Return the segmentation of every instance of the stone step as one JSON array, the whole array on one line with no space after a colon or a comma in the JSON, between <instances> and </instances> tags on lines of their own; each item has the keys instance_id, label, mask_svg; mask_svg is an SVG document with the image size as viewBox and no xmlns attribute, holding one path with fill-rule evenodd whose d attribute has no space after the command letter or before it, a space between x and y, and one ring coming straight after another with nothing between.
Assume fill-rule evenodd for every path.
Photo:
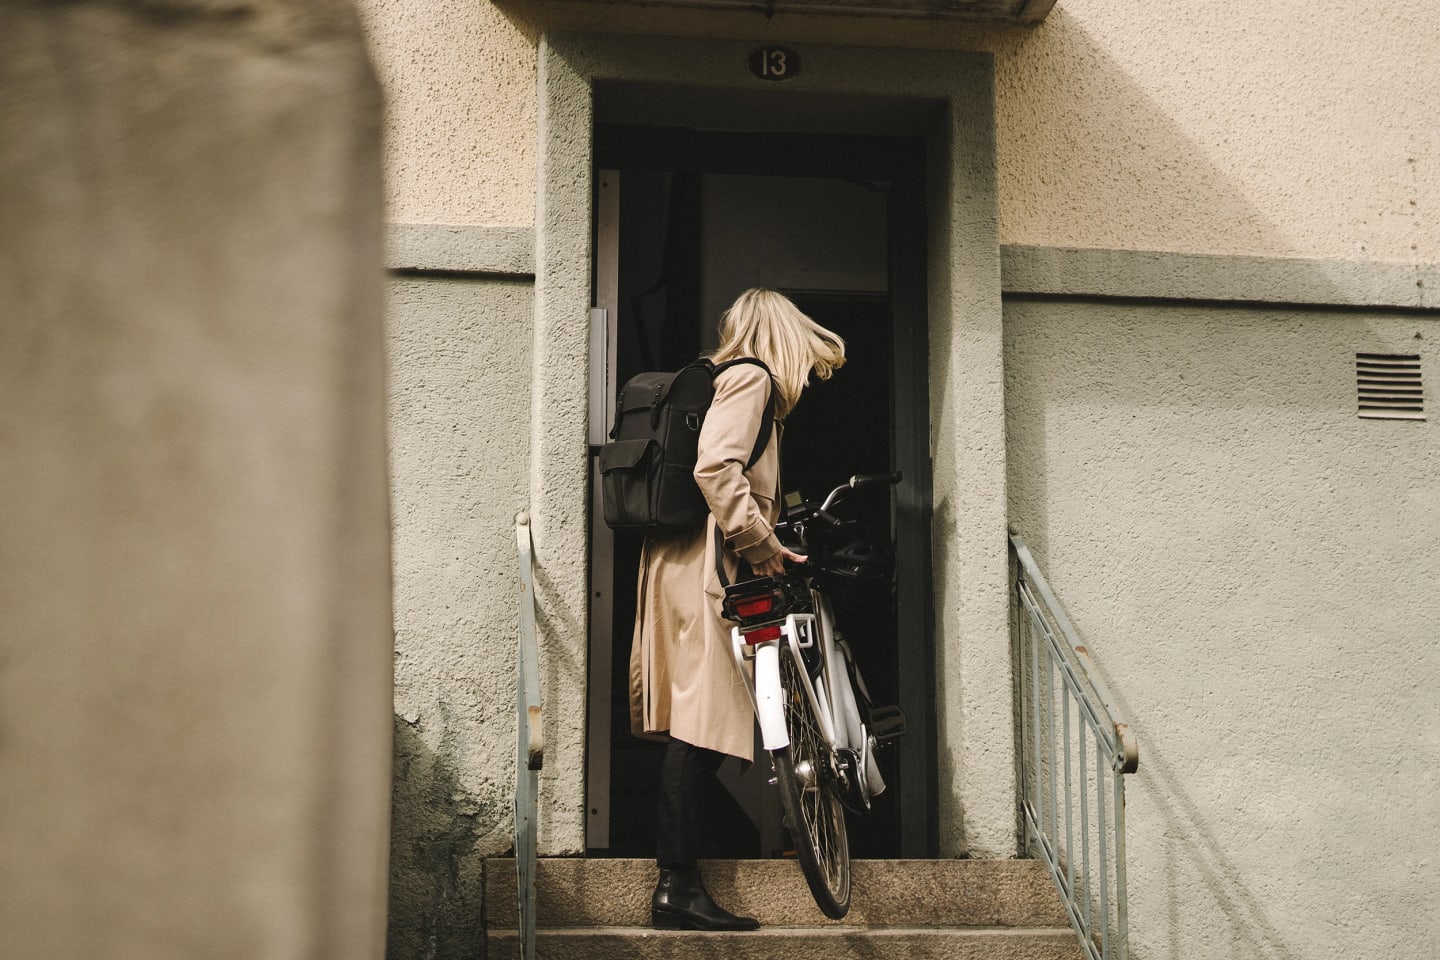
<instances>
[{"instance_id":1,"label":"stone step","mask_svg":"<svg viewBox=\"0 0 1440 960\"><path fill-rule=\"evenodd\" d=\"M788 860L724 860L702 862L701 869L708 889L719 903L735 913L757 917L764 927L1021 928L1069 928L1068 920L1043 863L1028 860L852 860L852 906L843 921L830 921L815 906L798 863ZM649 900L658 875L653 860L545 858L538 861L536 878L537 928L649 928ZM485 909L487 926L494 931L517 926L515 860L498 858L485 861Z\"/></svg>"},{"instance_id":2,"label":"stone step","mask_svg":"<svg viewBox=\"0 0 1440 960\"><path fill-rule=\"evenodd\" d=\"M581 927L540 930L536 945L537 960L748 960L847 960L851 958L871 960L1045 960L1082 960L1083 954L1071 928L866 928L832 926L791 928L771 927L745 933L705 933L651 930L647 928ZM489 960L518 960L520 953L519 935L513 929L489 932Z\"/></svg>"}]
</instances>

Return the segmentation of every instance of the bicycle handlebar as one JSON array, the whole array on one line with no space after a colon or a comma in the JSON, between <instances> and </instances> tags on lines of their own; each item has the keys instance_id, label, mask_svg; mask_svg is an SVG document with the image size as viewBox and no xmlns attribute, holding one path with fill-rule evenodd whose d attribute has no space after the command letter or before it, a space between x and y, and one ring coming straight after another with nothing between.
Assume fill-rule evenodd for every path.
<instances>
[{"instance_id":1,"label":"bicycle handlebar","mask_svg":"<svg viewBox=\"0 0 1440 960\"><path fill-rule=\"evenodd\" d=\"M852 489L859 489L863 487L883 484L888 485L898 484L903 478L903 474L899 471L889 474L857 475L852 476L847 483L839 486L832 490L823 503L818 509L817 514L832 520L827 512L840 495Z\"/></svg>"},{"instance_id":2,"label":"bicycle handlebar","mask_svg":"<svg viewBox=\"0 0 1440 960\"><path fill-rule=\"evenodd\" d=\"M856 475L850 478L848 485L851 489L858 489L862 487L880 484L891 485L898 484L903 478L902 472L896 471L890 474Z\"/></svg>"}]
</instances>

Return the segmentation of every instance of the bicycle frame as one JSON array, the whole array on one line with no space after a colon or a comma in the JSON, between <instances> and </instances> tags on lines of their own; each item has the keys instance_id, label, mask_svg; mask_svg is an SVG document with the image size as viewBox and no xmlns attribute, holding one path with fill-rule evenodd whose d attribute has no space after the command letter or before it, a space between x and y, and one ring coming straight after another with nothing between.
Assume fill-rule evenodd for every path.
<instances>
[{"instance_id":1,"label":"bicycle frame","mask_svg":"<svg viewBox=\"0 0 1440 960\"><path fill-rule=\"evenodd\" d=\"M857 476L834 490L818 509L795 494L787 496L785 518L775 525L777 536L794 543L809 556L801 567L729 583L719 565L720 534L716 534L717 570L725 590L721 612L731 623L732 656L746 687L775 775L773 780L800 867L818 907L831 919L842 919L850 908L851 882L846 812L865 813L885 786L873 753L879 739L869 725L881 726L889 739L904 732L903 713L896 707L874 707L848 646L836 629L829 597L851 584L871 581L881 572L875 569L876 552L860 539L839 540L854 526L827 512L848 489L900 481L894 476Z\"/></svg>"},{"instance_id":2,"label":"bicycle frame","mask_svg":"<svg viewBox=\"0 0 1440 960\"><path fill-rule=\"evenodd\" d=\"M824 740L833 757L839 749L854 750L859 760L854 767L866 805L878 790L872 790L871 777L879 774L870 770L870 737L855 697L845 659L837 642L829 602L812 590L815 613L791 613L777 625L780 636L754 644L748 643L740 627L732 627L732 653L741 675L750 679L747 689L760 727L763 747L769 752L790 746L785 717L779 662L781 655L793 657ZM811 677L801 651L818 647L821 665L818 677Z\"/></svg>"},{"instance_id":3,"label":"bicycle frame","mask_svg":"<svg viewBox=\"0 0 1440 960\"><path fill-rule=\"evenodd\" d=\"M854 790L848 791L853 810L869 809L871 797L886 789L873 755L876 739L861 712L854 684L862 684L849 652L836 632L832 609L813 567L726 586L726 616L739 624L731 628L732 654L740 675L748 680L747 691L759 724L764 748L772 753L790 747L780 665L782 655L793 658L798 679L827 750L829 771ZM898 483L899 473L888 475L856 476L832 491L818 508L799 499L788 503L786 520L776 526L797 539L802 549L820 545L824 559L824 534L811 541L811 524L830 530L844 525L828 511L849 491L862 487ZM803 653L809 652L812 665L818 656L818 669L812 672ZM903 734L903 713L898 731Z\"/></svg>"}]
</instances>

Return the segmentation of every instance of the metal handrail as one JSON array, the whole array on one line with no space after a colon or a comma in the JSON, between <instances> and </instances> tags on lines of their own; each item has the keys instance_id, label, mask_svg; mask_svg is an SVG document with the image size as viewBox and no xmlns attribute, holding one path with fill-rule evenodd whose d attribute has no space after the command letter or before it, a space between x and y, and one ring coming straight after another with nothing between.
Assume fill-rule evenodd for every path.
<instances>
[{"instance_id":1,"label":"metal handrail","mask_svg":"<svg viewBox=\"0 0 1440 960\"><path fill-rule=\"evenodd\" d=\"M1021 823L1023 848L1045 860L1085 953L1090 960L1126 960L1128 953L1128 903L1126 894L1124 777L1138 769L1139 753L1137 739L1115 705L1108 684L1059 603L1022 538L1011 535L1017 604L1015 638ZM1098 829L1092 830L1092 798Z\"/></svg>"},{"instance_id":2,"label":"metal handrail","mask_svg":"<svg viewBox=\"0 0 1440 960\"><path fill-rule=\"evenodd\" d=\"M534 588L533 545L528 510L516 514L516 528L520 573L519 625L517 651L517 741L514 815L519 933L523 960L535 960L535 876L537 849L538 773L543 765L544 746L539 681Z\"/></svg>"}]
</instances>

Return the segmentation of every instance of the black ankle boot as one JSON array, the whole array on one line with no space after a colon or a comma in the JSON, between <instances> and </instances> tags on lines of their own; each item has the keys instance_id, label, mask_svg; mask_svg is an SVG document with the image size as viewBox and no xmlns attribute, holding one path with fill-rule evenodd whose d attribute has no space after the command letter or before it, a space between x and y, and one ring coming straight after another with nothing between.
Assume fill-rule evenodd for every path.
<instances>
[{"instance_id":1,"label":"black ankle boot","mask_svg":"<svg viewBox=\"0 0 1440 960\"><path fill-rule=\"evenodd\" d=\"M658 883L652 899L652 924L657 929L685 929L711 931L738 931L759 929L757 919L733 915L716 904L703 886L698 868L661 870Z\"/></svg>"}]
</instances>

